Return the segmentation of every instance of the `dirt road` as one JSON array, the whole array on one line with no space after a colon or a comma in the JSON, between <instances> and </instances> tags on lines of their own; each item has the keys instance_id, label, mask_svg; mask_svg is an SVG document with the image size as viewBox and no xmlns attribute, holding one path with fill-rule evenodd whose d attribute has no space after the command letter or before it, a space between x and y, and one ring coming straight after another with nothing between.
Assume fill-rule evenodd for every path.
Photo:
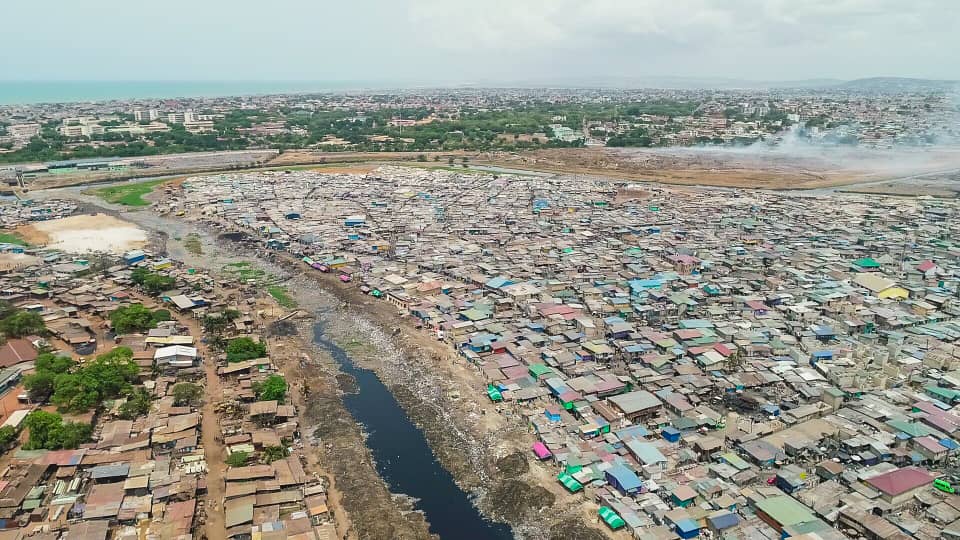
<instances>
[{"instance_id":1,"label":"dirt road","mask_svg":"<svg viewBox=\"0 0 960 540\"><path fill-rule=\"evenodd\" d=\"M204 399L201 409L201 437L207 469L206 479L207 487L207 495L204 501L205 513L204 535L207 540L226 540L225 516L222 502L225 489L225 451L220 434L219 417L215 409L223 394L219 376L217 370L216 356L201 339L203 333L199 320L171 311L172 317L189 329L190 334L196 338L196 346L203 362L205 374ZM152 298L137 294L137 299L150 309L164 308Z\"/></svg>"}]
</instances>

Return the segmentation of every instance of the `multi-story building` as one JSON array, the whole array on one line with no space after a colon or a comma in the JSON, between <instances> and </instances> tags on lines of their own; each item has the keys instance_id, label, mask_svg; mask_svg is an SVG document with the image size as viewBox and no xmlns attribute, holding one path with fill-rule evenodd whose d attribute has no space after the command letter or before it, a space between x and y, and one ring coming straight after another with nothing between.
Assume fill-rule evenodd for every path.
<instances>
[{"instance_id":1,"label":"multi-story building","mask_svg":"<svg viewBox=\"0 0 960 540\"><path fill-rule=\"evenodd\" d=\"M155 109L148 109L146 110L135 110L133 113L135 121L140 122L151 122L159 118L159 111Z\"/></svg>"},{"instance_id":2,"label":"multi-story building","mask_svg":"<svg viewBox=\"0 0 960 540\"><path fill-rule=\"evenodd\" d=\"M168 123L182 124L193 123L197 121L196 114L190 110L180 111L170 112L166 115Z\"/></svg>"}]
</instances>

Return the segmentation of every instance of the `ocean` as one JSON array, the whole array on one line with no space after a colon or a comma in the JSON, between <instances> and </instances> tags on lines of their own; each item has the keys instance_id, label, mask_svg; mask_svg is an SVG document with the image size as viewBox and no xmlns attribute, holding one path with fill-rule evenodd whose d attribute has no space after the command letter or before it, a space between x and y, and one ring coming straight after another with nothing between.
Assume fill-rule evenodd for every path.
<instances>
[{"instance_id":1,"label":"ocean","mask_svg":"<svg viewBox=\"0 0 960 540\"><path fill-rule=\"evenodd\" d=\"M355 90L390 87L384 83L364 82L277 81L4 81L0 80L0 105L85 102L119 100L162 98L238 96L273 94L285 94Z\"/></svg>"}]
</instances>

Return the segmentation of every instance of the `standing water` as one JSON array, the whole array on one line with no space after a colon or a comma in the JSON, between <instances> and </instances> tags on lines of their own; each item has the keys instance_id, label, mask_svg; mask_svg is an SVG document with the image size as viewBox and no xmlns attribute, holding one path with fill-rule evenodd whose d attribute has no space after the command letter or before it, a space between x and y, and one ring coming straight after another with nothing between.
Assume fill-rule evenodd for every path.
<instances>
[{"instance_id":1,"label":"standing water","mask_svg":"<svg viewBox=\"0 0 960 540\"><path fill-rule=\"evenodd\" d=\"M477 540L493 540L514 538L508 525L493 522L483 517L464 492L456 485L452 476L436 459L423 434L410 420L387 388L372 371L357 367L344 350L323 334L323 322L315 327L315 343L330 353L342 372L355 378L358 389L357 393L343 395L344 405L358 422L362 424L368 434L367 443L375 459L378 472L392 490L418 499L416 507L424 513L432 532L444 539Z\"/></svg>"}]
</instances>

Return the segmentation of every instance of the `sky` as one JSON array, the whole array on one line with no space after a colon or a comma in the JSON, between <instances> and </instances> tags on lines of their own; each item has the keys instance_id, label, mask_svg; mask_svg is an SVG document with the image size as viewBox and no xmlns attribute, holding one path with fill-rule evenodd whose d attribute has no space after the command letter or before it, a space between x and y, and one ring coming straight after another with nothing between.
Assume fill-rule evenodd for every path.
<instances>
[{"instance_id":1,"label":"sky","mask_svg":"<svg viewBox=\"0 0 960 540\"><path fill-rule=\"evenodd\" d=\"M124 0L3 0L3 30L0 34L0 80L136 80L355 81L398 82L415 85L559 82L666 77L718 78L759 81L789 81L820 78L851 79L881 75L960 80L960 31L960 0L346 0L165 0L159 3Z\"/></svg>"}]
</instances>

